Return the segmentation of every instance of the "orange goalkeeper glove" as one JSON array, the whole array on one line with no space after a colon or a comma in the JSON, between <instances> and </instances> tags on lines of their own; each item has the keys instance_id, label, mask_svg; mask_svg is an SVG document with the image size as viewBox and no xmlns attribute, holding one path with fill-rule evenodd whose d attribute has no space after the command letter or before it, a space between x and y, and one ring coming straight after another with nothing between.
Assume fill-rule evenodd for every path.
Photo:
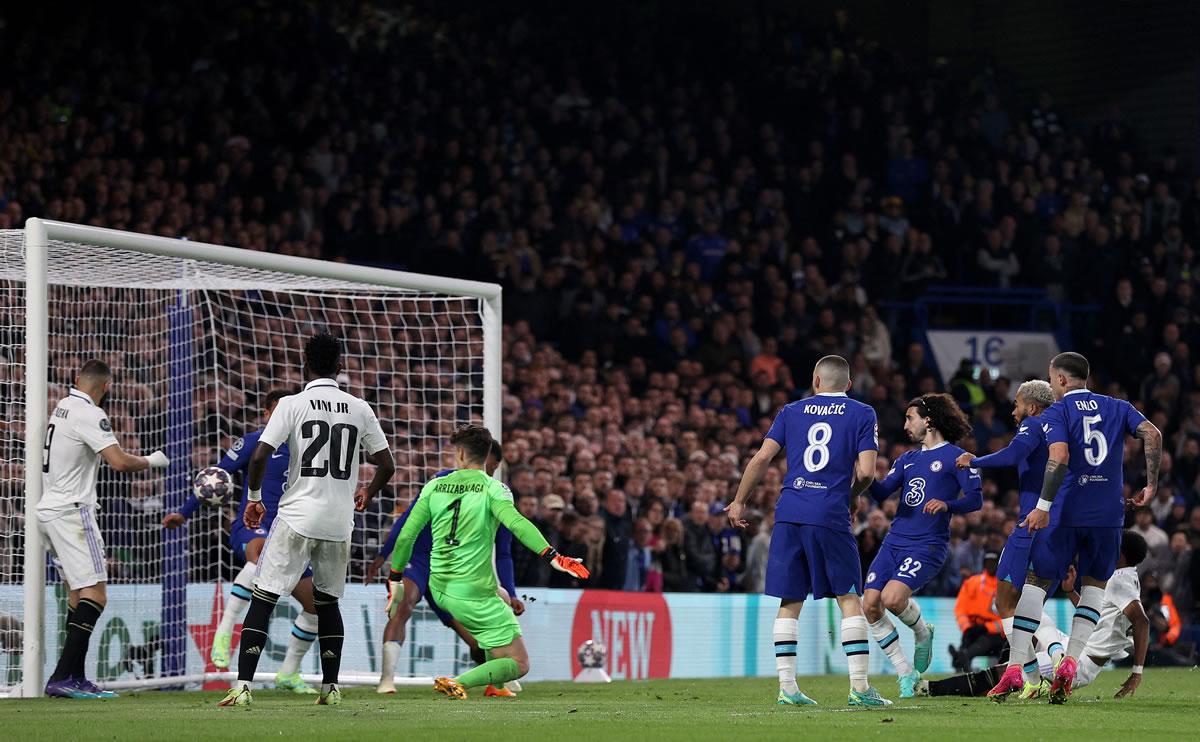
<instances>
[{"instance_id":1,"label":"orange goalkeeper glove","mask_svg":"<svg viewBox=\"0 0 1200 742\"><path fill-rule=\"evenodd\" d=\"M547 547L540 555L542 558L549 562L550 566L558 571L566 573L578 579L585 580L590 576L590 572L582 563L580 558L567 557L560 554L552 547Z\"/></svg>"}]
</instances>

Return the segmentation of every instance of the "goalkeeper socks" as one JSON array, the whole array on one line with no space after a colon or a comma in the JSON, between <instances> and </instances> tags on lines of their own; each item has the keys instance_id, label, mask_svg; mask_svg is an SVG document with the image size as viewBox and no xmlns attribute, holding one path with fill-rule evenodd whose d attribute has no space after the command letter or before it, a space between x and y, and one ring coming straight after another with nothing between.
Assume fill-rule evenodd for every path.
<instances>
[{"instance_id":1,"label":"goalkeeper socks","mask_svg":"<svg viewBox=\"0 0 1200 742\"><path fill-rule=\"evenodd\" d=\"M913 630L915 638L918 642L928 639L928 629L922 618L921 610L914 600L910 598L906 607L897 616L903 623Z\"/></svg>"},{"instance_id":2,"label":"goalkeeper socks","mask_svg":"<svg viewBox=\"0 0 1200 742\"><path fill-rule=\"evenodd\" d=\"M1047 591L1034 584L1026 583L1023 588L1013 619L1013 631L1010 640L1009 666L1024 666L1034 655L1032 645L1034 634L1039 628Z\"/></svg>"},{"instance_id":3,"label":"goalkeeper socks","mask_svg":"<svg viewBox=\"0 0 1200 742\"><path fill-rule=\"evenodd\" d=\"M302 611L297 617L292 628L291 636L285 658L278 672L282 675L290 675L298 672L303 658L317 637L318 620L316 614Z\"/></svg>"},{"instance_id":4,"label":"goalkeeper socks","mask_svg":"<svg viewBox=\"0 0 1200 742\"><path fill-rule=\"evenodd\" d=\"M218 634L232 634L235 626L245 613L252 597L254 586L254 579L257 566L254 562L247 562L236 575L229 599L224 607L217 630Z\"/></svg>"},{"instance_id":5,"label":"goalkeeper socks","mask_svg":"<svg viewBox=\"0 0 1200 742\"><path fill-rule=\"evenodd\" d=\"M278 600L278 596L256 587L242 628L238 664L238 680L244 684L252 683L267 639L267 631L271 614Z\"/></svg>"},{"instance_id":6,"label":"goalkeeper socks","mask_svg":"<svg viewBox=\"0 0 1200 742\"><path fill-rule=\"evenodd\" d=\"M388 683L394 681L395 668L402 650L402 643L398 641L384 641L382 653L382 666L380 679L380 683Z\"/></svg>"},{"instance_id":7,"label":"goalkeeper socks","mask_svg":"<svg viewBox=\"0 0 1200 742\"><path fill-rule=\"evenodd\" d=\"M462 674L454 679L465 688L489 685L500 686L507 682L518 679L521 675L519 665L511 658L504 657L490 660Z\"/></svg>"},{"instance_id":8,"label":"goalkeeper socks","mask_svg":"<svg viewBox=\"0 0 1200 742\"><path fill-rule=\"evenodd\" d=\"M854 691L863 692L869 689L868 675L869 655L868 624L864 615L843 617L841 625L841 642L848 663L850 685Z\"/></svg>"},{"instance_id":9,"label":"goalkeeper socks","mask_svg":"<svg viewBox=\"0 0 1200 742\"><path fill-rule=\"evenodd\" d=\"M344 640L344 627L337 598L314 588L314 603L317 610L319 643L323 676L322 684L337 684Z\"/></svg>"},{"instance_id":10,"label":"goalkeeper socks","mask_svg":"<svg viewBox=\"0 0 1200 742\"><path fill-rule=\"evenodd\" d=\"M795 679L797 662L798 620L793 618L776 618L774 622L773 635L776 663L780 689L792 695L800 691Z\"/></svg>"},{"instance_id":11,"label":"goalkeeper socks","mask_svg":"<svg viewBox=\"0 0 1200 742\"><path fill-rule=\"evenodd\" d=\"M898 676L904 676L913 673L913 668L900 645L898 632L885 614L879 621L870 624L870 631L891 662Z\"/></svg>"},{"instance_id":12,"label":"goalkeeper socks","mask_svg":"<svg viewBox=\"0 0 1200 742\"><path fill-rule=\"evenodd\" d=\"M1099 609L1103 601L1104 589L1098 586L1086 585L1079 590L1079 598L1072 622L1070 637L1067 648L1067 655L1074 658L1079 658L1083 649L1094 630L1100 618Z\"/></svg>"},{"instance_id":13,"label":"goalkeeper socks","mask_svg":"<svg viewBox=\"0 0 1200 742\"><path fill-rule=\"evenodd\" d=\"M105 607L89 599L81 598L75 608L69 611L66 635L62 655L50 680L60 680L70 677L84 677L86 656L92 631Z\"/></svg>"}]
</instances>

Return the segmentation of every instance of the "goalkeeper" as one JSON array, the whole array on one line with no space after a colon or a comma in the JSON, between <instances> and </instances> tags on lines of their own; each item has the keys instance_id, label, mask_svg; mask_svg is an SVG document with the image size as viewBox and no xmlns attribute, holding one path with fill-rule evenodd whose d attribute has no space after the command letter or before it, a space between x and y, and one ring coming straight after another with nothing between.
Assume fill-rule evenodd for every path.
<instances>
[{"instance_id":1,"label":"goalkeeper","mask_svg":"<svg viewBox=\"0 0 1200 742\"><path fill-rule=\"evenodd\" d=\"M409 562L415 541L427 523L431 524L433 542L428 590L436 602L463 625L484 651L487 661L455 678L438 677L433 689L454 699L466 699L466 688L487 685L498 686L526 675L529 668L528 654L521 637L521 629L511 608L497 594L497 583L492 556L498 526L503 523L523 545L540 554L553 568L585 580L590 573L578 560L559 555L535 527L516 510L510 488L485 474L484 467L493 439L488 429L470 424L457 430L450 440L455 449L456 471L430 481L422 490L398 538L392 557L388 614L394 615L403 601L403 570Z\"/></svg>"}]
</instances>

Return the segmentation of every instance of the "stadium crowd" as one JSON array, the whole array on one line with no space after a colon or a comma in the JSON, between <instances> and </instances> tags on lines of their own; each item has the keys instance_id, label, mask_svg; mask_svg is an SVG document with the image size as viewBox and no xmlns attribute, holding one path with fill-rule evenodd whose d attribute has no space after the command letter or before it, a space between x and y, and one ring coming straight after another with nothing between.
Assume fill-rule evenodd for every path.
<instances>
[{"instance_id":1,"label":"stadium crowd","mask_svg":"<svg viewBox=\"0 0 1200 742\"><path fill-rule=\"evenodd\" d=\"M947 387L973 416L974 432L962 445L980 453L1002 448L1013 431L1011 393L1020 380L972 370L945 382L892 307L938 284L1043 288L1052 299L1103 305L1073 347L1091 357L1099 390L1136 401L1168 441L1157 498L1129 518L1151 546L1142 582L1160 646L1179 641L1178 625L1195 622L1200 585L1200 363L1189 354L1200 330L1196 244L1200 236L1200 189L1171 152L1148 155L1118 118L1085 130L1061 114L1047 95L1025 101L990 67L955 76L947 67L916 68L857 35L844 20L819 33L771 31L629 44L620 55L564 18L441 17L354 2L323 21L310 6L239 5L220 21L163 6L178 31L157 35L101 17L67 18L54 44L36 44L12 25L0 28L0 63L29 73L0 79L0 229L37 216L297 255L369 263L498 282L504 285L504 440L507 475L521 511L537 522L560 552L585 558L599 588L653 591L760 591L782 461L755 492L748 531L731 530L722 511L778 408L807 392L815 359L832 352L852 360L853 395L877 409L884 471L907 444L901 429L907 399ZM953 519L952 557L926 594L954 595L1016 524L1016 476L988 470L983 510ZM861 498L853 519L864 566L873 558L895 510ZM517 548L517 585L571 585ZM1141 486L1140 445L1126 445L1127 487ZM387 520L365 525L360 566ZM220 39L196 48L190 38Z\"/></svg>"}]
</instances>

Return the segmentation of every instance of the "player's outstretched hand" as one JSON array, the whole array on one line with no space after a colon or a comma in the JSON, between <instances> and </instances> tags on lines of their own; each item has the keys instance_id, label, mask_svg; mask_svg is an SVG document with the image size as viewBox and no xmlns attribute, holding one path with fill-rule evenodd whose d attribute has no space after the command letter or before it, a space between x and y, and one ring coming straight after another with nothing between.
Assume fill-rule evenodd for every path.
<instances>
[{"instance_id":1,"label":"player's outstretched hand","mask_svg":"<svg viewBox=\"0 0 1200 742\"><path fill-rule=\"evenodd\" d=\"M258 528L264 517L266 510L264 505L260 502L248 502L243 517L243 522L246 527L253 529Z\"/></svg>"},{"instance_id":2,"label":"player's outstretched hand","mask_svg":"<svg viewBox=\"0 0 1200 742\"><path fill-rule=\"evenodd\" d=\"M924 508L924 513L930 515L934 515L948 510L948 504L944 501L936 498L928 501L927 502Z\"/></svg>"},{"instance_id":3,"label":"player's outstretched hand","mask_svg":"<svg viewBox=\"0 0 1200 742\"><path fill-rule=\"evenodd\" d=\"M360 487L355 494L354 500L356 510L363 512L370 503L372 498L367 488L365 487Z\"/></svg>"},{"instance_id":4,"label":"player's outstretched hand","mask_svg":"<svg viewBox=\"0 0 1200 742\"><path fill-rule=\"evenodd\" d=\"M1153 488L1148 486L1138 492L1133 498L1133 505L1140 507L1147 504L1152 499L1156 493L1157 487Z\"/></svg>"},{"instance_id":5,"label":"player's outstretched hand","mask_svg":"<svg viewBox=\"0 0 1200 742\"><path fill-rule=\"evenodd\" d=\"M1119 690L1115 694L1114 698L1119 699L1133 696L1139 686L1142 679L1142 674L1138 673L1131 673Z\"/></svg>"},{"instance_id":6,"label":"player's outstretched hand","mask_svg":"<svg viewBox=\"0 0 1200 742\"><path fill-rule=\"evenodd\" d=\"M172 530L182 525L186 522L186 518L181 513L173 512L163 517L162 524L167 530Z\"/></svg>"},{"instance_id":7,"label":"player's outstretched hand","mask_svg":"<svg viewBox=\"0 0 1200 742\"><path fill-rule=\"evenodd\" d=\"M955 464L958 469L964 469L969 468L976 457L974 454L968 452L964 452L957 457Z\"/></svg>"},{"instance_id":8,"label":"player's outstretched hand","mask_svg":"<svg viewBox=\"0 0 1200 742\"><path fill-rule=\"evenodd\" d=\"M1047 512L1039 509L1033 509L1017 527L1027 527L1029 532L1033 533L1044 528L1048 525L1049 515Z\"/></svg>"},{"instance_id":9,"label":"player's outstretched hand","mask_svg":"<svg viewBox=\"0 0 1200 742\"><path fill-rule=\"evenodd\" d=\"M157 450L146 456L146 458L149 468L156 469L168 467L170 462L168 457L160 450Z\"/></svg>"},{"instance_id":10,"label":"player's outstretched hand","mask_svg":"<svg viewBox=\"0 0 1200 742\"><path fill-rule=\"evenodd\" d=\"M578 579L585 580L590 576L590 572L582 563L582 559L578 558L569 557L559 554L553 547L549 547L542 552L541 556L549 562L551 567L558 571L568 574Z\"/></svg>"},{"instance_id":11,"label":"player's outstretched hand","mask_svg":"<svg viewBox=\"0 0 1200 742\"><path fill-rule=\"evenodd\" d=\"M733 527L739 528L743 528L747 527L748 523L742 516L745 509L745 505L735 501L725 507L724 510L727 514L728 520Z\"/></svg>"}]
</instances>

